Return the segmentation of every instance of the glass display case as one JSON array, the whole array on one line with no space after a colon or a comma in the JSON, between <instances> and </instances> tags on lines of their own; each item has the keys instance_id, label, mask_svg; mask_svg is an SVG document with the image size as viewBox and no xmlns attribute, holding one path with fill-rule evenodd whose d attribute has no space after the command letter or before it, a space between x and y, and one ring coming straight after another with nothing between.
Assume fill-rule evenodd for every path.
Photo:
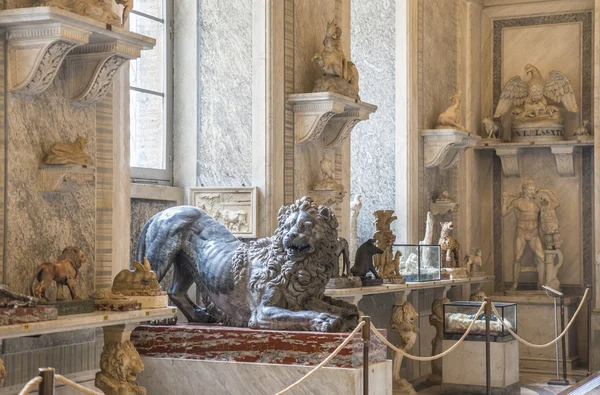
<instances>
[{"instance_id":1,"label":"glass display case","mask_svg":"<svg viewBox=\"0 0 600 395\"><path fill-rule=\"evenodd\" d=\"M444 338L454 339L457 335L462 336L475 316L481 306L482 302L460 301L443 304L444 328ZM494 305L502 317L498 317L492 312L490 324L490 333L497 337L511 336L505 328L499 320L502 320L517 334L517 307L516 303L508 303L494 302ZM469 335L485 335L486 326L485 313L481 312Z\"/></svg>"},{"instance_id":2,"label":"glass display case","mask_svg":"<svg viewBox=\"0 0 600 395\"><path fill-rule=\"evenodd\" d=\"M401 253L400 262L400 273L407 282L412 282L435 281L440 280L441 276L440 249L440 245L416 245L394 244L393 249L394 257L399 252Z\"/></svg>"}]
</instances>

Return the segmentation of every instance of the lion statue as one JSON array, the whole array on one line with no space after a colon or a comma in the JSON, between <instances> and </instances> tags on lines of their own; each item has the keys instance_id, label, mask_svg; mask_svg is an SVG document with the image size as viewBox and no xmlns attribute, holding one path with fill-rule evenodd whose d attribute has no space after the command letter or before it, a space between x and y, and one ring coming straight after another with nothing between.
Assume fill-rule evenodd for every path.
<instances>
[{"instance_id":1,"label":"lion statue","mask_svg":"<svg viewBox=\"0 0 600 395\"><path fill-rule=\"evenodd\" d=\"M55 281L57 286L67 286L73 300L80 299L76 291L76 281L79 270L87 261L83 252L78 247L66 247L62 252L55 263L51 262L42 263L37 269L31 283L30 289L33 296L43 301L47 301L46 290L51 281ZM64 298L61 291L57 297L58 301ZM38 281L38 285L34 287L36 280Z\"/></svg>"},{"instance_id":2,"label":"lion statue","mask_svg":"<svg viewBox=\"0 0 600 395\"><path fill-rule=\"evenodd\" d=\"M137 351L131 341L118 342L112 341L105 345L101 356L100 365L100 372L97 373L95 379L95 386L108 394L131 395L146 395L146 389L137 383L137 375L143 371L144 365Z\"/></svg>"},{"instance_id":3,"label":"lion statue","mask_svg":"<svg viewBox=\"0 0 600 395\"><path fill-rule=\"evenodd\" d=\"M400 340L399 348L406 352L413 347L417 339L417 335L421 330L415 325L415 321L418 317L418 313L410 302L405 302L401 305L394 305L390 325L391 329L399 334ZM403 355L397 352L394 353L392 372L394 390L398 390L402 393L412 394L416 394L415 390L407 380L400 377L400 373Z\"/></svg>"},{"instance_id":4,"label":"lion statue","mask_svg":"<svg viewBox=\"0 0 600 395\"><path fill-rule=\"evenodd\" d=\"M278 227L273 236L245 244L200 208L184 206L170 208L152 217L143 228L138 244L137 260L147 257L160 282L173 265L173 281L169 291L170 299L191 322L221 322L228 325L263 329L331 332L349 330L357 325L358 311L355 305L324 296L325 286L333 273L339 247L336 217L327 206L317 206L310 197L303 197L294 204L281 207L278 216ZM202 290L205 309L195 305L186 294L194 283Z\"/></svg>"}]
</instances>

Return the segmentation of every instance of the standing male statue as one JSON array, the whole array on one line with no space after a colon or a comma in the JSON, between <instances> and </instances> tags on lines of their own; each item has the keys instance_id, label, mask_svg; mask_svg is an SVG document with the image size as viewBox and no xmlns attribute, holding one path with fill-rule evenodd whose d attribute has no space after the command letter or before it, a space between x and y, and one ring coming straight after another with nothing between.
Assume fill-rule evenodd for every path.
<instances>
[{"instance_id":1,"label":"standing male statue","mask_svg":"<svg viewBox=\"0 0 600 395\"><path fill-rule=\"evenodd\" d=\"M516 290L521 270L521 262L526 245L529 245L535 256L535 261L538 274L538 288L545 283L545 275L544 260L545 250L540 236L539 225L541 207L537 199L538 194L544 193L558 203L558 200L552 192L547 190L543 190L537 191L535 181L531 180L525 180L521 186L522 191L519 195L507 193L503 194L502 215L505 216L514 211L517 219L514 240L514 251L515 257L513 267L513 281L512 290Z\"/></svg>"}]
</instances>

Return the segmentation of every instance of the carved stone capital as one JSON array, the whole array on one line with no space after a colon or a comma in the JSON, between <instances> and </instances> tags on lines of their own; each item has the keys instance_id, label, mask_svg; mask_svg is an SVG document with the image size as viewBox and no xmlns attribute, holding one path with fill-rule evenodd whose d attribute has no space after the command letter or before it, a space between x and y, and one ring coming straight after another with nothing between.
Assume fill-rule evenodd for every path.
<instances>
[{"instance_id":1,"label":"carved stone capital","mask_svg":"<svg viewBox=\"0 0 600 395\"><path fill-rule=\"evenodd\" d=\"M368 119L370 114L377 110L376 106L334 93L328 92L296 94L288 95L288 100L294 107L294 120L296 144L301 144L321 139L321 143L326 150L335 150L341 147L359 121Z\"/></svg>"},{"instance_id":2,"label":"carved stone capital","mask_svg":"<svg viewBox=\"0 0 600 395\"><path fill-rule=\"evenodd\" d=\"M571 145L566 146L552 146L551 151L554 155L556 160L557 170L560 176L575 176L573 157L575 146Z\"/></svg>"},{"instance_id":3,"label":"carved stone capital","mask_svg":"<svg viewBox=\"0 0 600 395\"><path fill-rule=\"evenodd\" d=\"M430 129L421 131L421 135L424 139L424 165L429 168L439 166L442 170L446 170L455 166L464 152L469 148L475 146L480 137L464 131L456 129Z\"/></svg>"},{"instance_id":4,"label":"carved stone capital","mask_svg":"<svg viewBox=\"0 0 600 395\"><path fill-rule=\"evenodd\" d=\"M92 168L86 168L75 165L53 165L51 166L45 166L40 169L39 184L39 188L41 192L65 192L72 191L75 187L83 185L87 183L93 183L95 180L95 170Z\"/></svg>"},{"instance_id":5,"label":"carved stone capital","mask_svg":"<svg viewBox=\"0 0 600 395\"><path fill-rule=\"evenodd\" d=\"M500 157L503 171L503 174L508 177L514 176L516 177L520 176L520 171L518 161L518 156L519 148L517 147L511 146L509 147L496 147L496 154Z\"/></svg>"},{"instance_id":6,"label":"carved stone capital","mask_svg":"<svg viewBox=\"0 0 600 395\"><path fill-rule=\"evenodd\" d=\"M112 82L118 70L127 60L139 57L141 48L129 45L119 41L111 43L85 45L72 51L67 58L67 70L69 77L69 94L73 104L84 105L92 105L102 100L112 86Z\"/></svg>"}]
</instances>

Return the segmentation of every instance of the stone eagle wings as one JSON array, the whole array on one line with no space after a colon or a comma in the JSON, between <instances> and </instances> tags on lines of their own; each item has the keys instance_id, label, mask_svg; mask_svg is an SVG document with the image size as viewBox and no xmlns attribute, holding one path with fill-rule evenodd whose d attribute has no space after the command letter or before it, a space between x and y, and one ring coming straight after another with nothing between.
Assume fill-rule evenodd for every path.
<instances>
[{"instance_id":1,"label":"stone eagle wings","mask_svg":"<svg viewBox=\"0 0 600 395\"><path fill-rule=\"evenodd\" d=\"M550 72L547 82L544 81L538 69L531 64L527 64L524 69L526 73L531 76L528 82L522 80L518 75L511 78L506 84L501 94L494 116L494 118L498 118L516 106L522 106L527 110L528 108L533 109L538 113L545 112L547 105L547 98L557 103L562 103L569 112L578 112L579 110L573 88L566 75L559 71L554 70Z\"/></svg>"}]
</instances>

